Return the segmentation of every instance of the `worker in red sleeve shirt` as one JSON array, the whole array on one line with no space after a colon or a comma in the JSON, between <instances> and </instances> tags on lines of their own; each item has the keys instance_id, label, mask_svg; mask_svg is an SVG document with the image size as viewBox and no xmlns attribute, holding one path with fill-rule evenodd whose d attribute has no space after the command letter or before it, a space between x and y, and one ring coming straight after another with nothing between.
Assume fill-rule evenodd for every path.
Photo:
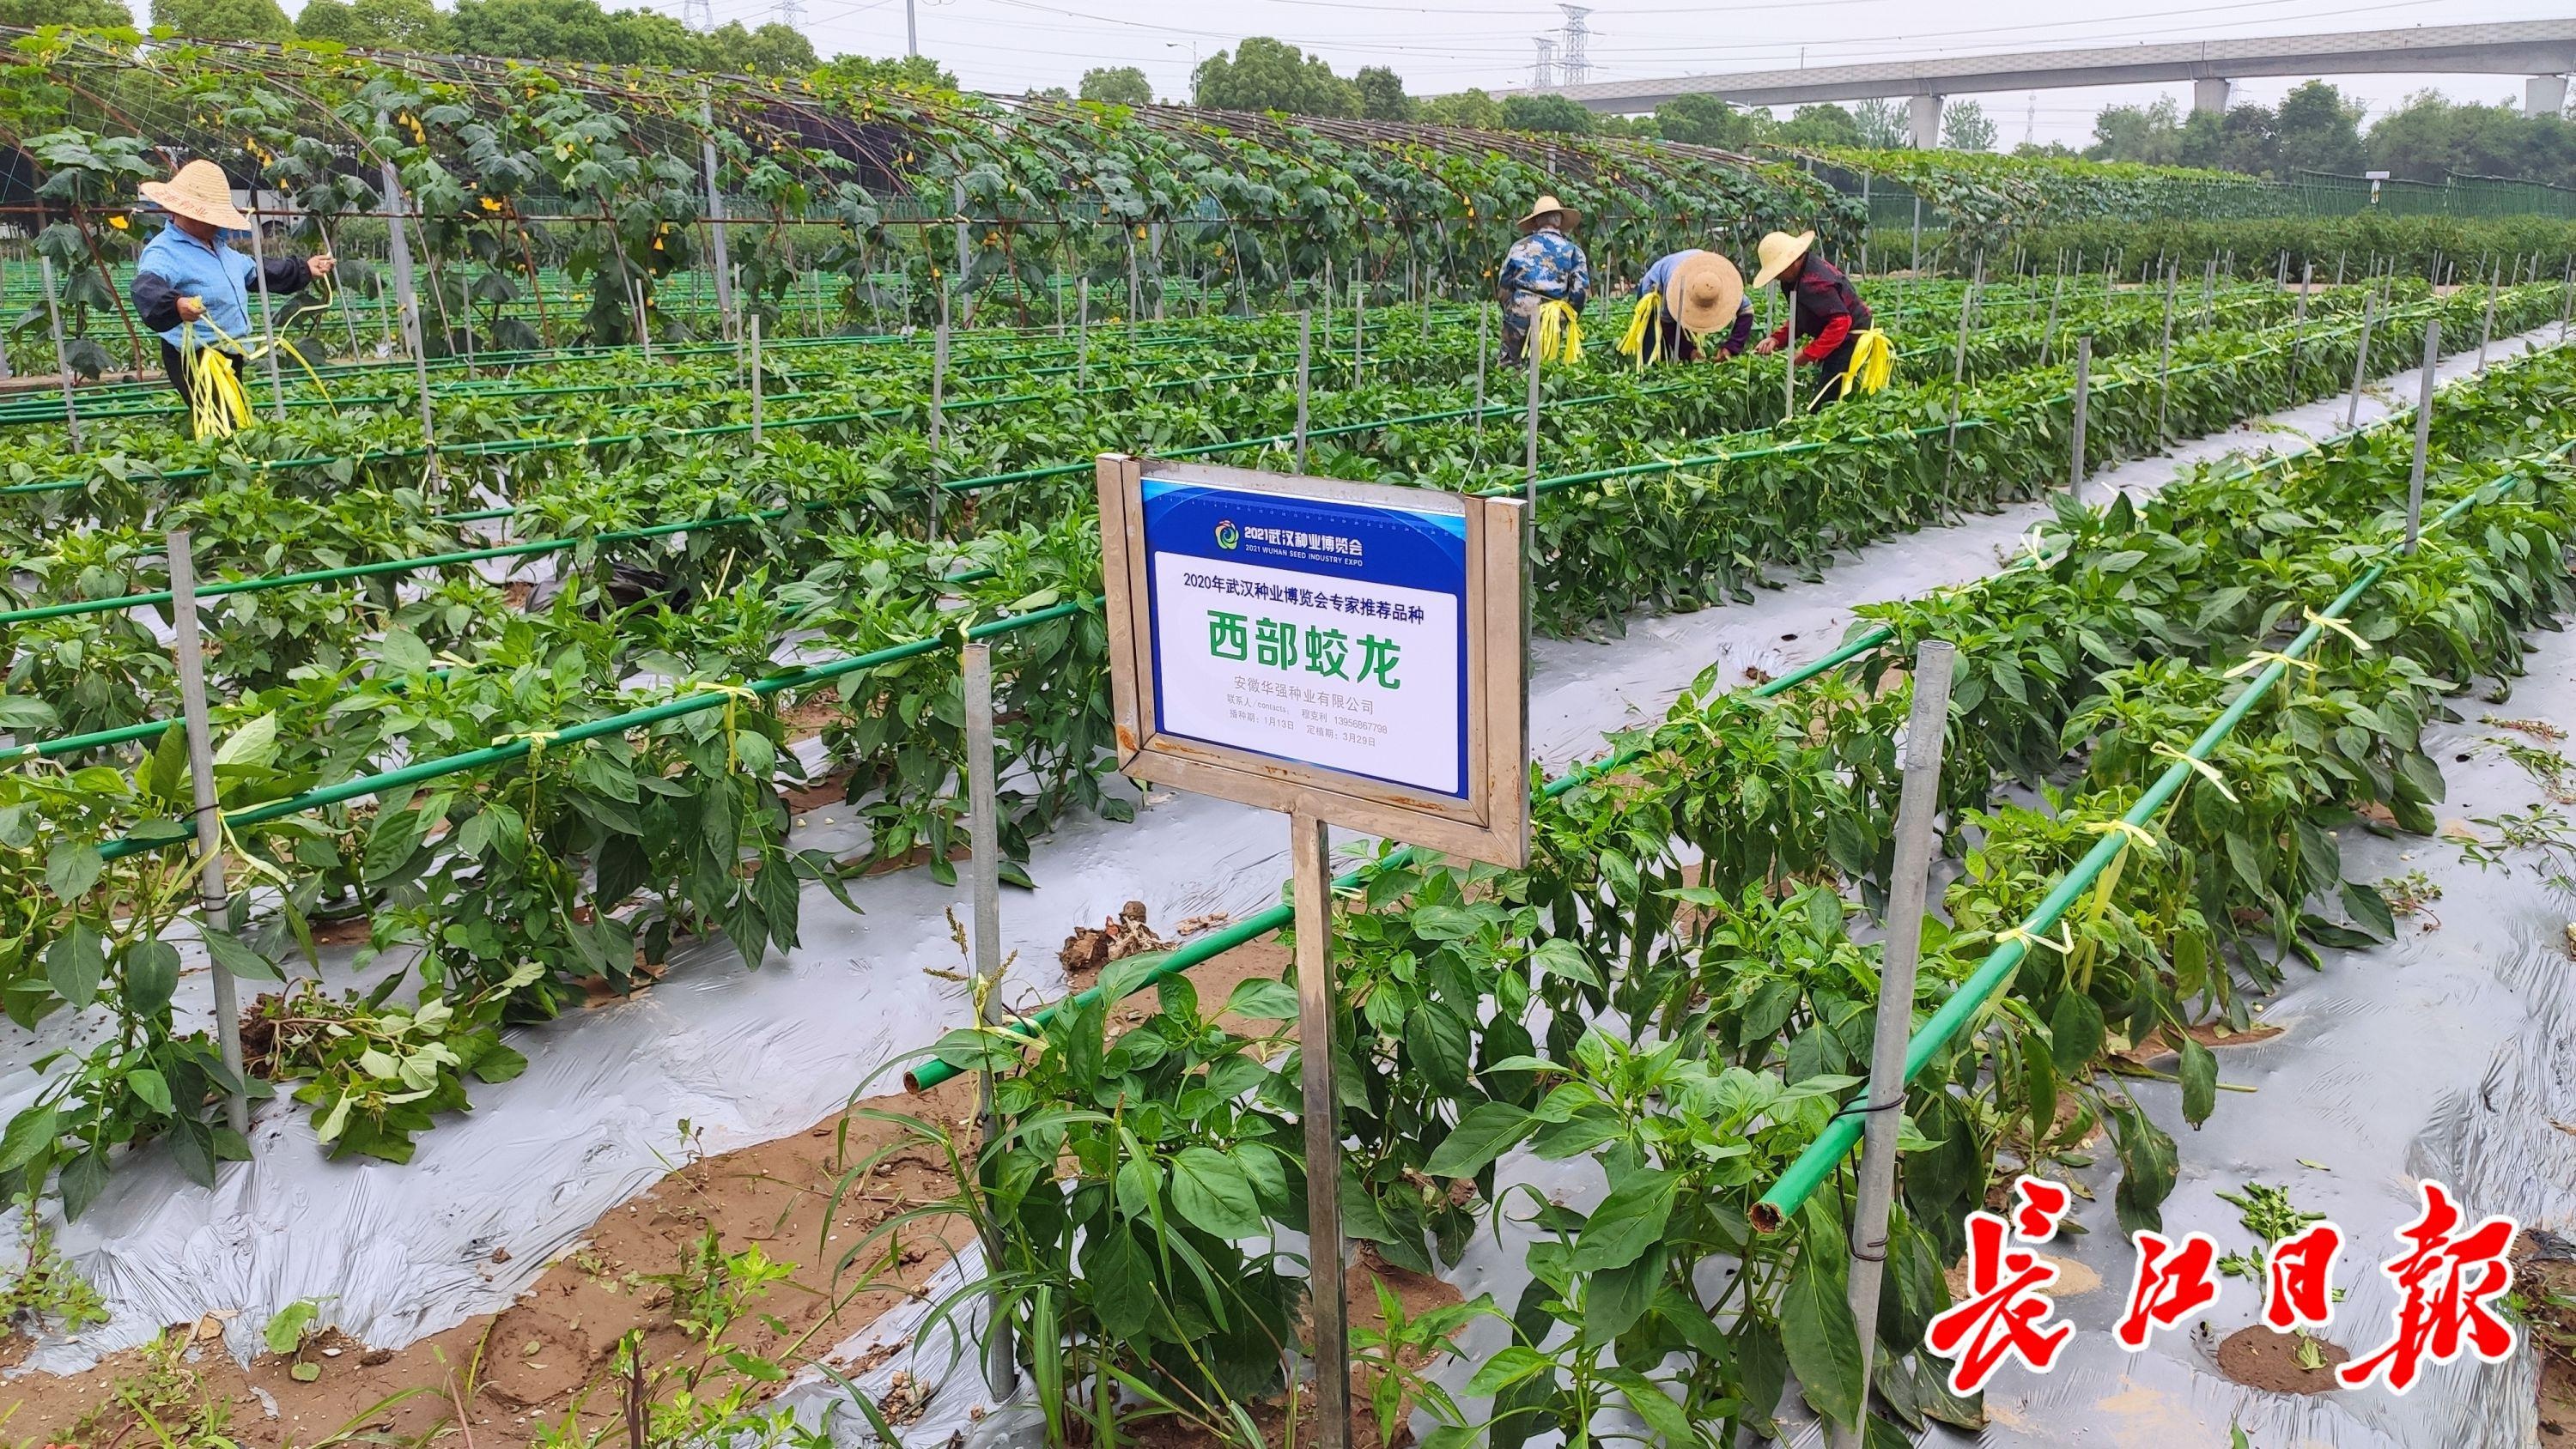
<instances>
[{"instance_id":1,"label":"worker in red sleeve shirt","mask_svg":"<svg viewBox=\"0 0 2576 1449\"><path fill-rule=\"evenodd\" d=\"M1793 319L1797 337L1807 340L1796 356L1800 363L1818 367L1819 389L1809 408L1817 411L1851 391L1842 382L1851 369L1856 336L1870 328L1871 312L1845 274L1813 252L1814 233L1810 231L1794 236L1774 231L1763 238L1758 249L1761 266L1753 284L1757 287L1777 280L1785 297L1794 303ZM1756 355L1769 355L1788 342L1791 322L1785 322L1754 348Z\"/></svg>"}]
</instances>

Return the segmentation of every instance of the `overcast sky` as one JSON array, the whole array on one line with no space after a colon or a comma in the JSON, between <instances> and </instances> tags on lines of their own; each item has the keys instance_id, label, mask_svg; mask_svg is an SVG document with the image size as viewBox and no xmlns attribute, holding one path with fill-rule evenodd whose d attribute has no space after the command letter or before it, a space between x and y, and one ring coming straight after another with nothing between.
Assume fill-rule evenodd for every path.
<instances>
[{"instance_id":1,"label":"overcast sky","mask_svg":"<svg viewBox=\"0 0 2576 1449\"><path fill-rule=\"evenodd\" d=\"M804 28L821 53L903 54L907 3L914 5L921 49L947 65L967 88L1011 92L1054 85L1073 87L1087 67L1134 63L1144 69L1162 97L1184 98L1193 61L1251 35L1269 35L1324 55L1344 75L1370 63L1393 66L1417 95L1528 84L1535 36L1556 33L1564 19L1555 5L1527 0L886 0L805 0ZM1598 0L1590 18L1593 79L1605 81L1918 56L2544 18L2566 14L2564 0L2475 0L2467 5L2381 0L2338 6L2323 0L2184 0L2158 8L2139 0L2100 0L2074 5L2043 0L1807 0L1771 5L1693 3L1689 0ZM2011 92L1976 97L1995 120L2005 149L2026 137L2084 145L2095 113L2105 104L2150 101L2169 90L2188 105L2189 86ZM2520 101L2521 80L2510 76L2361 76L2336 79L2378 114L2428 86L2459 99ZM712 0L715 18L757 24L778 17L777 0ZM2240 82L2237 98L2270 104L2297 81L2287 79ZM680 0L646 0L677 15Z\"/></svg>"}]
</instances>

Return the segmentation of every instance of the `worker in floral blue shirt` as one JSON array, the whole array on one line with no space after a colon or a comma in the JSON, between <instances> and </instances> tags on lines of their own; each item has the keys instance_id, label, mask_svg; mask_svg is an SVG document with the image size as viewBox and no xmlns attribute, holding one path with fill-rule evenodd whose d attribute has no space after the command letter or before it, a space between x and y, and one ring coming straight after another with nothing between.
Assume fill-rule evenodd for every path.
<instances>
[{"instance_id":1,"label":"worker in floral blue shirt","mask_svg":"<svg viewBox=\"0 0 2576 1449\"><path fill-rule=\"evenodd\" d=\"M1563 205L1553 194L1543 194L1517 225L1523 235L1509 249L1497 277L1497 290L1503 309L1501 362L1516 366L1525 355L1530 333L1546 303L1561 301L1579 313L1588 302L1590 282L1588 259L1566 230L1581 221L1580 211Z\"/></svg>"}]
</instances>

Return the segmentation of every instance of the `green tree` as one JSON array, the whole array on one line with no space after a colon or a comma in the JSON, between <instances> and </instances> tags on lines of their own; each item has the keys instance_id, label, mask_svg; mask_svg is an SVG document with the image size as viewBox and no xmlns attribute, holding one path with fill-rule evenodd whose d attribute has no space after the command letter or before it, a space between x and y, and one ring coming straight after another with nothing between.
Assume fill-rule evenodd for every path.
<instances>
[{"instance_id":1,"label":"green tree","mask_svg":"<svg viewBox=\"0 0 2576 1449\"><path fill-rule=\"evenodd\" d=\"M2310 80L2289 91L2274 112L2284 179L2300 168L2349 175L2366 169L2366 155L2359 129L2363 106L2346 101L2336 86L2321 80Z\"/></svg>"},{"instance_id":2,"label":"green tree","mask_svg":"<svg viewBox=\"0 0 2576 1449\"><path fill-rule=\"evenodd\" d=\"M1358 94L1362 117L1374 120L1404 122L1416 119L1417 103L1406 92L1401 76L1389 67L1373 66L1357 70L1352 82Z\"/></svg>"},{"instance_id":3,"label":"green tree","mask_svg":"<svg viewBox=\"0 0 2576 1449\"><path fill-rule=\"evenodd\" d=\"M1322 57L1309 58L1297 48L1269 37L1247 37L1230 54L1222 49L1200 64L1193 76L1194 99L1200 106L1243 111L1280 111L1288 114L1353 119L1359 114L1359 96L1350 82L1336 75Z\"/></svg>"},{"instance_id":4,"label":"green tree","mask_svg":"<svg viewBox=\"0 0 2576 1449\"><path fill-rule=\"evenodd\" d=\"M154 28L167 28L181 37L210 40L283 41L294 37L295 29L276 0L152 0L152 21Z\"/></svg>"},{"instance_id":5,"label":"green tree","mask_svg":"<svg viewBox=\"0 0 2576 1449\"><path fill-rule=\"evenodd\" d=\"M1676 142L1743 151L1764 139L1773 125L1766 112L1739 109L1714 96L1702 93L1690 93L1674 97L1654 110L1654 118L1662 138Z\"/></svg>"},{"instance_id":6,"label":"green tree","mask_svg":"<svg viewBox=\"0 0 2576 1449\"><path fill-rule=\"evenodd\" d=\"M913 56L896 59L880 59L843 53L814 70L814 78L824 82L856 87L898 85L922 89L955 91L959 87L956 77L927 56Z\"/></svg>"},{"instance_id":7,"label":"green tree","mask_svg":"<svg viewBox=\"0 0 2576 1449\"><path fill-rule=\"evenodd\" d=\"M2088 159L2163 165L2180 164L2182 119L2178 103L2168 95L2145 107L2130 105L2107 107L2097 114L2094 129L2096 143L2084 152Z\"/></svg>"},{"instance_id":8,"label":"green tree","mask_svg":"<svg viewBox=\"0 0 2576 1449\"><path fill-rule=\"evenodd\" d=\"M670 16L643 10L606 11L594 0L459 0L449 20L449 42L460 53L493 57L572 60L606 64L703 65L708 61L701 38Z\"/></svg>"},{"instance_id":9,"label":"green tree","mask_svg":"<svg viewBox=\"0 0 2576 1449\"><path fill-rule=\"evenodd\" d=\"M1998 137L1998 127L1975 100L1962 100L1945 105L1941 131L1941 148L1956 151L1984 152L1994 150Z\"/></svg>"},{"instance_id":10,"label":"green tree","mask_svg":"<svg viewBox=\"0 0 2576 1449\"><path fill-rule=\"evenodd\" d=\"M2557 116L2523 117L2511 101L2493 106L2450 102L2434 92L2412 96L2404 106L2381 118L2368 133L2367 151L2371 164L2404 179L2441 182L2450 174L2509 177L2564 185L2576 183L2576 129Z\"/></svg>"},{"instance_id":11,"label":"green tree","mask_svg":"<svg viewBox=\"0 0 2576 1449\"><path fill-rule=\"evenodd\" d=\"M1086 69L1080 80L1078 95L1081 100L1133 107L1149 105L1154 100L1151 85L1142 68L1131 66Z\"/></svg>"},{"instance_id":12,"label":"green tree","mask_svg":"<svg viewBox=\"0 0 2576 1449\"><path fill-rule=\"evenodd\" d=\"M133 12L117 0L0 0L0 26L32 29L44 25L67 25L100 28L131 27L134 23Z\"/></svg>"},{"instance_id":13,"label":"green tree","mask_svg":"<svg viewBox=\"0 0 2576 1449\"><path fill-rule=\"evenodd\" d=\"M1825 103L1798 106L1789 121L1777 125L1770 138L1782 145L1828 147L1861 145L1862 137L1858 122L1850 112L1839 105Z\"/></svg>"},{"instance_id":14,"label":"green tree","mask_svg":"<svg viewBox=\"0 0 2576 1449\"><path fill-rule=\"evenodd\" d=\"M801 76L813 70L819 62L809 39L791 26L773 21L749 30L738 21L731 21L704 36L705 68L740 73Z\"/></svg>"},{"instance_id":15,"label":"green tree","mask_svg":"<svg viewBox=\"0 0 2576 1449\"><path fill-rule=\"evenodd\" d=\"M1428 98L1418 104L1419 119L1428 123L1482 129L1499 129L1503 126L1502 106L1488 93L1481 89L1472 88L1458 93Z\"/></svg>"},{"instance_id":16,"label":"green tree","mask_svg":"<svg viewBox=\"0 0 2576 1449\"><path fill-rule=\"evenodd\" d=\"M1910 145L1910 118L1906 105L1893 99L1878 98L1860 101L1853 109L1853 116L1861 137L1861 144L1874 149L1901 149Z\"/></svg>"},{"instance_id":17,"label":"green tree","mask_svg":"<svg viewBox=\"0 0 2576 1449\"><path fill-rule=\"evenodd\" d=\"M1595 116L1578 102L1560 95L1511 95L1501 101L1502 124L1506 129L1544 133L1587 134L1595 129Z\"/></svg>"},{"instance_id":18,"label":"green tree","mask_svg":"<svg viewBox=\"0 0 2576 1449\"><path fill-rule=\"evenodd\" d=\"M331 40L346 45L385 49L431 52L447 51L446 18L430 0L319 0L307 0L295 21L296 34L306 39Z\"/></svg>"}]
</instances>

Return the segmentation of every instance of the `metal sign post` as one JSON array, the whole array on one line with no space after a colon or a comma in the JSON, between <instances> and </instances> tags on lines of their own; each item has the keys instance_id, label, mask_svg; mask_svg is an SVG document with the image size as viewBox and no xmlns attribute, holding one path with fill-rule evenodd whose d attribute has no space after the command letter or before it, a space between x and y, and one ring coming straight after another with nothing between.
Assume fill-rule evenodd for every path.
<instances>
[{"instance_id":1,"label":"metal sign post","mask_svg":"<svg viewBox=\"0 0 2576 1449\"><path fill-rule=\"evenodd\" d=\"M1311 369L1311 313L1301 310L1298 315L1298 335L1296 417L1294 440L1295 470L1302 475L1307 467Z\"/></svg>"},{"instance_id":2,"label":"metal sign post","mask_svg":"<svg viewBox=\"0 0 2576 1449\"><path fill-rule=\"evenodd\" d=\"M1329 824L1513 869L1528 859L1526 636L1520 501L1107 455L1098 460L1104 598L1119 773L1286 814L1291 842L1307 1191L1317 1446L1346 1449L1349 1424L1349 1354L1339 1213L1343 1151L1334 1043L1347 1008L1333 972Z\"/></svg>"},{"instance_id":3,"label":"metal sign post","mask_svg":"<svg viewBox=\"0 0 2576 1449\"><path fill-rule=\"evenodd\" d=\"M990 644L971 640L961 649L963 706L967 741L974 961L973 991L979 1025L990 1027L1000 1022L999 989L1004 961L1000 937L998 813L995 773L995 738ZM999 1400L1016 1389L1016 1363L1010 1322L1001 1310L997 1294L988 1301L985 1371L989 1390ZM989 1148L1000 1135L991 1071L979 1072L978 1100L983 1145ZM1000 1244L989 1236L984 1244L988 1266L1000 1263Z\"/></svg>"},{"instance_id":4,"label":"metal sign post","mask_svg":"<svg viewBox=\"0 0 2576 1449\"><path fill-rule=\"evenodd\" d=\"M1926 902L1955 647L1946 641L1926 639L1918 647L1912 675L1913 697L1908 721L1878 1002L1874 1030L1858 1200L1852 1226L1847 1300L1860 1328L1861 1383L1868 1384L1888 1242L1888 1219L1893 1197L1899 1123L1905 1096L1905 1059L1913 1025L1913 1004ZM1866 1407L1852 1427L1835 1426L1834 1449L1860 1449Z\"/></svg>"},{"instance_id":5,"label":"metal sign post","mask_svg":"<svg viewBox=\"0 0 2576 1449\"><path fill-rule=\"evenodd\" d=\"M2427 321L2408 491L2403 552L2410 555L2415 552L2419 536L2438 363L2440 358L2439 323L2438 318Z\"/></svg>"},{"instance_id":6,"label":"metal sign post","mask_svg":"<svg viewBox=\"0 0 2576 1449\"><path fill-rule=\"evenodd\" d=\"M188 530L171 530L166 537L174 626L174 661L179 678L195 811L196 850L201 866L200 902L204 926L210 930L223 930L228 901L219 800L215 779L207 697L202 658L202 621L197 611L192 551ZM220 1059L238 1083L245 1072L234 976L210 951L210 978ZM247 1090L235 1090L226 1100L226 1121L235 1133L248 1134Z\"/></svg>"},{"instance_id":7,"label":"metal sign post","mask_svg":"<svg viewBox=\"0 0 2576 1449\"><path fill-rule=\"evenodd\" d=\"M73 452L80 452L83 446L74 388L74 375L69 360L55 284L53 265L49 257L41 257L40 274L66 414L69 446Z\"/></svg>"}]
</instances>

